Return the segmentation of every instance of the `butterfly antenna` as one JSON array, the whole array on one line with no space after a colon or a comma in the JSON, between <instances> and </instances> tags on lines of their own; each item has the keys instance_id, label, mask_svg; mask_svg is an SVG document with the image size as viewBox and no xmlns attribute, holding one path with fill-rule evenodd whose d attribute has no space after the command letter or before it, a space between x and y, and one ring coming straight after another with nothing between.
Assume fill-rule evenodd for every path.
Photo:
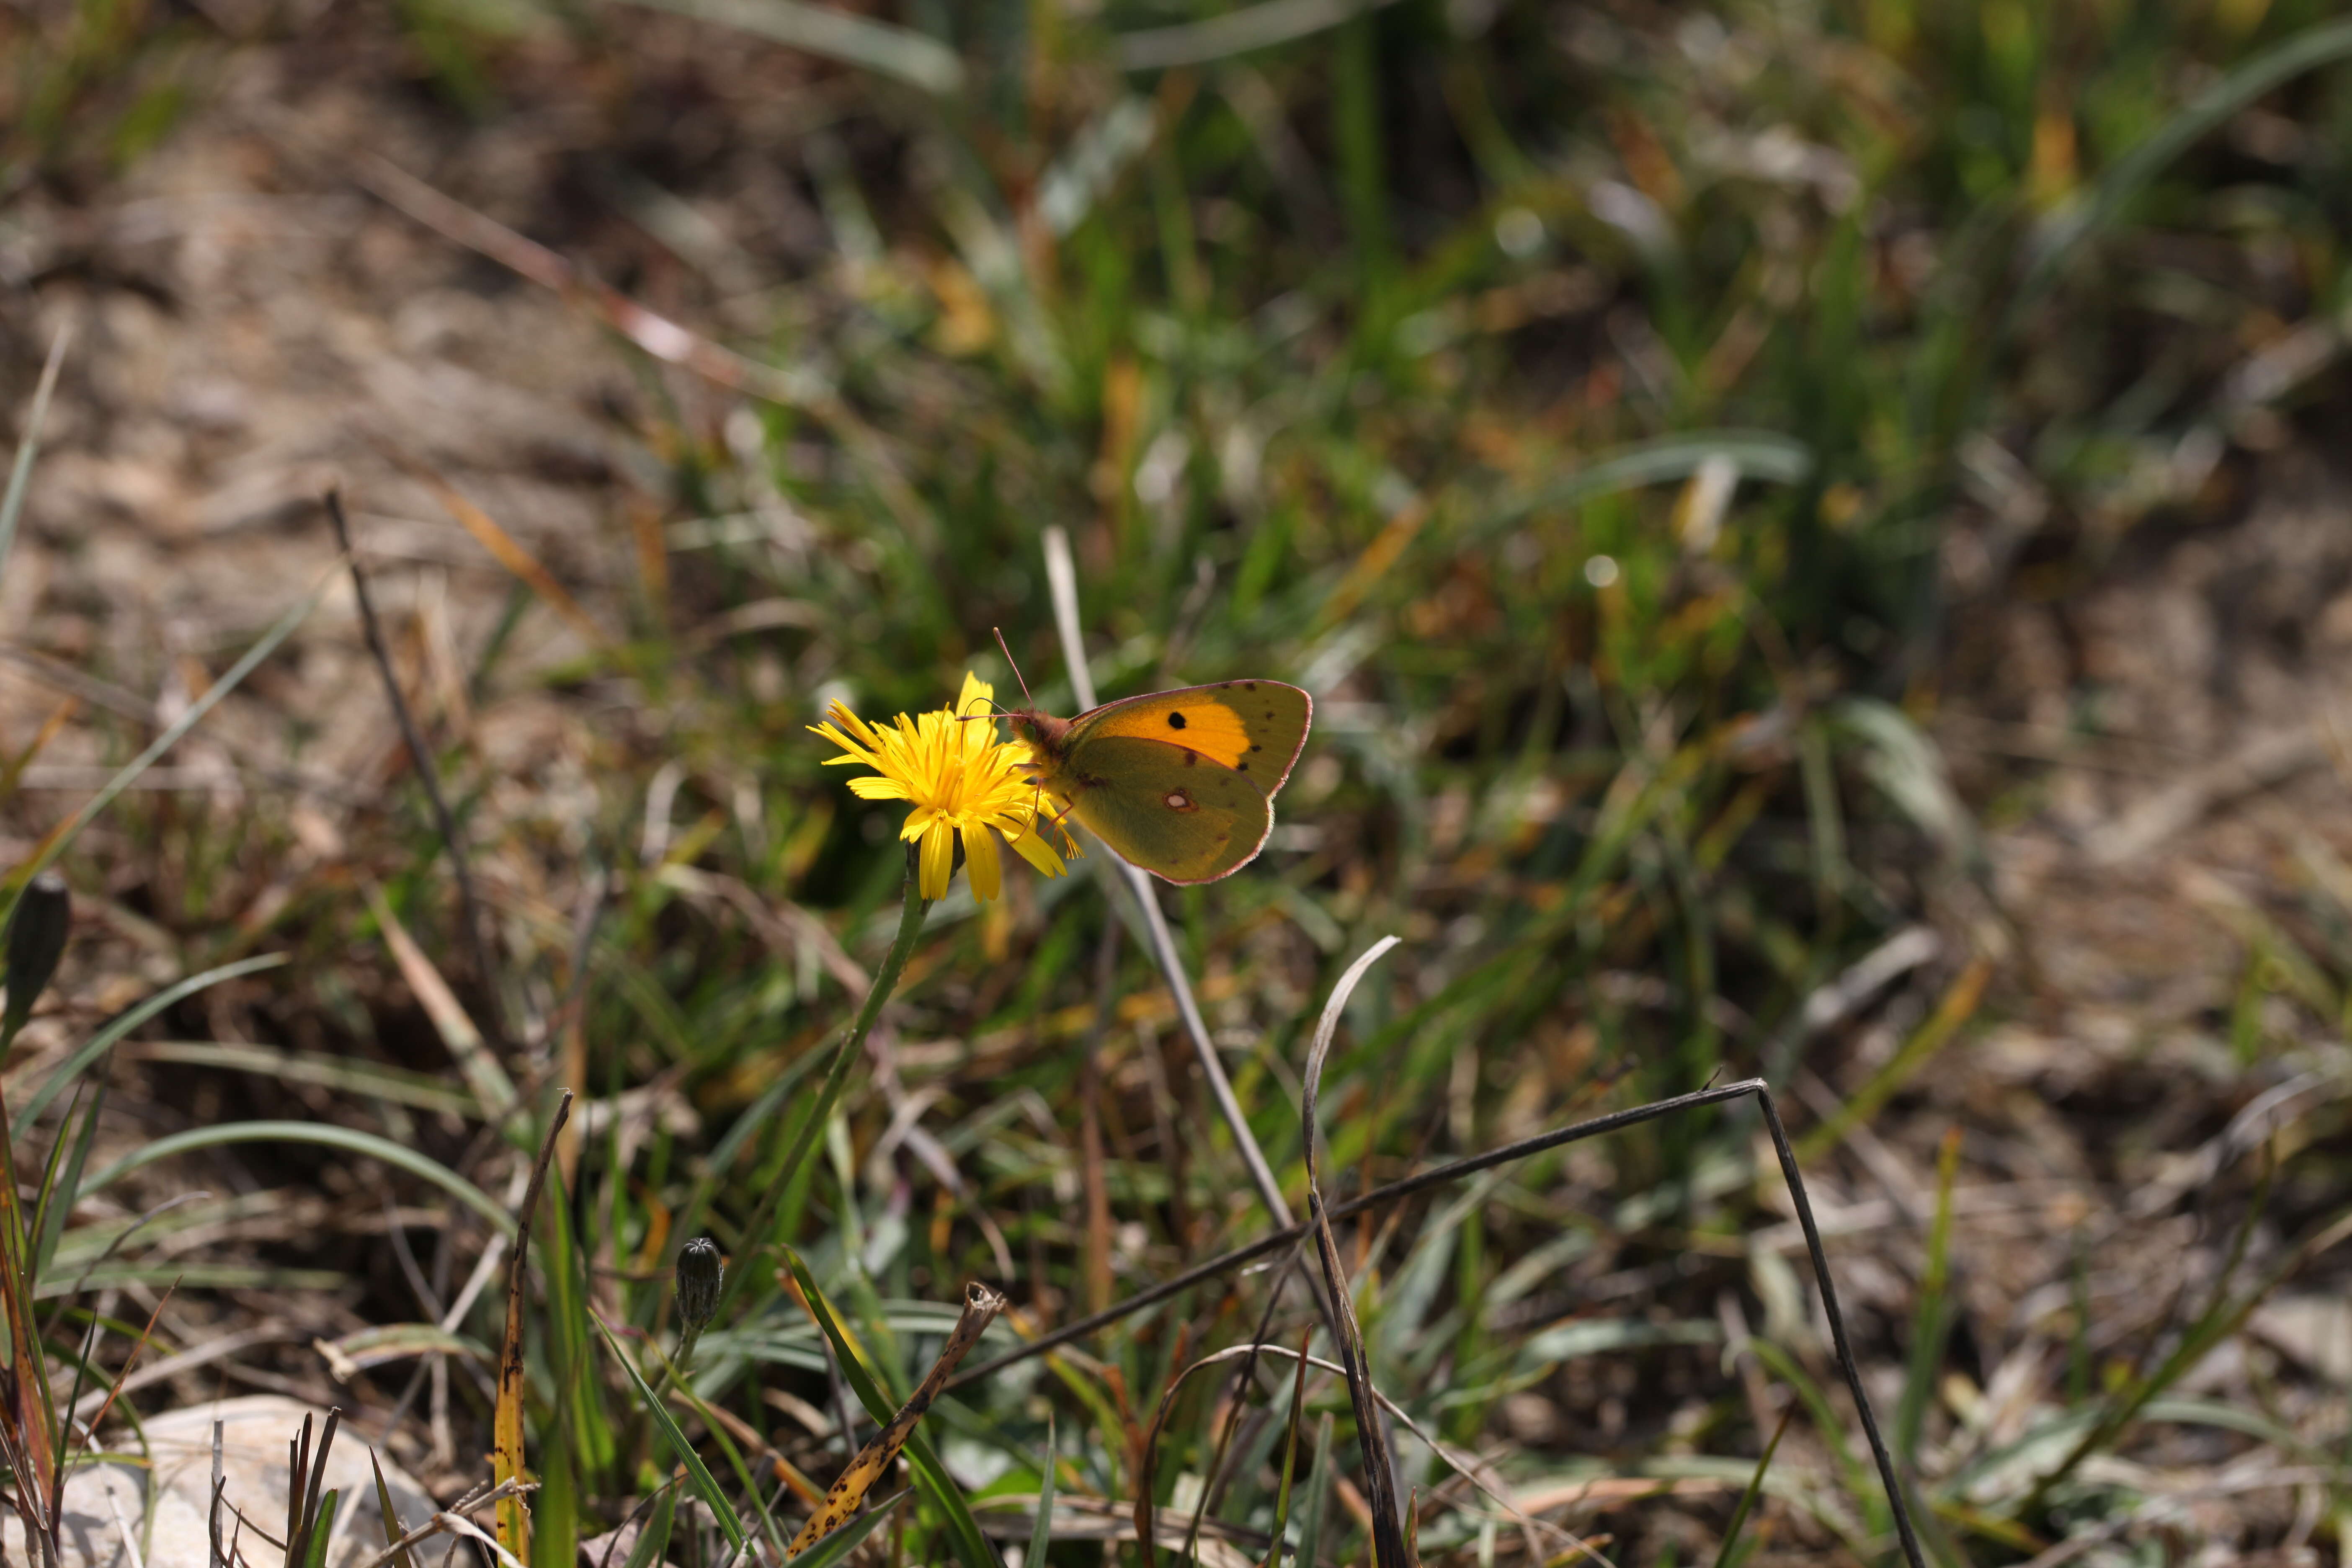
<instances>
[{"instance_id":1,"label":"butterfly antenna","mask_svg":"<svg viewBox=\"0 0 2352 1568\"><path fill-rule=\"evenodd\" d=\"M992 633L1022 688L1030 710L1034 711L1035 708L1034 700L1026 685L1025 679L1011 653L1000 628L992 627Z\"/></svg>"}]
</instances>

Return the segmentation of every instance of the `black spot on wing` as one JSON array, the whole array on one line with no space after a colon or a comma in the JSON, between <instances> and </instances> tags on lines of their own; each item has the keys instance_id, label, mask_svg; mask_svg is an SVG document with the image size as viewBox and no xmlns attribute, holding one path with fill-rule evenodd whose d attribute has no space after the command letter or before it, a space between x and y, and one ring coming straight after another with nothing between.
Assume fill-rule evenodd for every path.
<instances>
[{"instance_id":1,"label":"black spot on wing","mask_svg":"<svg viewBox=\"0 0 2352 1568\"><path fill-rule=\"evenodd\" d=\"M1184 729L1188 723L1183 712L1171 710L1168 716L1168 721L1171 728L1180 730Z\"/></svg>"}]
</instances>

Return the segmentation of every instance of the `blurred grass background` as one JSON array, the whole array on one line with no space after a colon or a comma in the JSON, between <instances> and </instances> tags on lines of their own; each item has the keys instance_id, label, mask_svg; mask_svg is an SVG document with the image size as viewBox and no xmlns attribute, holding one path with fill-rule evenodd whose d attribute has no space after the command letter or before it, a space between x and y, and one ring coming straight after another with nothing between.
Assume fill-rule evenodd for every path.
<instances>
[{"instance_id":1,"label":"blurred grass background","mask_svg":"<svg viewBox=\"0 0 2352 1568\"><path fill-rule=\"evenodd\" d=\"M794 1089L861 995L895 918L898 811L851 798L806 730L828 699L872 718L942 705L968 668L1013 693L988 629L1002 626L1044 708L1067 712L1040 531L1073 535L1095 682L1108 696L1262 675L1318 700L1267 855L1232 879L1164 891L1244 1106L1294 1202L1303 1199L1297 1093L1305 1033L1339 969L1383 933L1406 939L1353 1005L1325 1085L1333 1170L1364 1186L1591 1112L1763 1072L1787 1089L1811 1075L1808 1161L1873 1193L1881 1153L1920 1181L1899 1223L1833 1249L1942 1562L2203 1560L2336 1547L2347 1426L2340 1391L2149 1417L2275 1257L2230 1207L2167 1316L2112 1344L2094 1332L2084 1259L2136 1222L2052 1215L2018 1245L2058 1294L2032 1321L1954 1300L1945 1128L2032 1138L2017 1106L1920 1076L1967 1050L2021 961L1976 824L2032 814L2041 787L1981 769L1958 788L1936 738L1953 695L2046 719L1991 624L2015 600L2048 602L2093 579L2137 538L2228 517L2289 449L2328 451L2345 278L2352 24L2305 0L1827 0L1811 5L22 0L0 12L0 387L28 403L50 329L94 323L69 352L53 447L103 452L109 402L140 395L104 371L118 294L197 310L140 262L137 204L195 200L225 166L272 200L317 199L350 269L317 274L337 310L389 317L428 254L436 287L488 303L430 342L555 299L377 203L420 212L377 155L761 366L732 387L616 335L552 339L536 373L582 428L519 458L584 493L585 525L562 533L449 478L547 566L459 578L440 621L359 518L480 882L495 973L463 938L448 860L339 597L221 710L241 714L231 794L198 782L128 793L58 862L108 912L11 1104L143 988L258 953L289 962L180 1005L121 1048L114 1099L82 1110L108 1159L258 1120L381 1135L492 1194L559 1085L588 1103L565 1152L534 1312L532 1450L543 1562L618 1521L671 1462L584 1314L667 1334L667 1268L707 1227L738 1264L788 1241L902 1394L928 1364L966 1277L1000 1279L1030 1329L1050 1327L1264 1225L1144 952L1103 884L1015 877L1004 901L934 915L845 1113L761 1237L741 1231L793 1140ZM1881 1561L1889 1524L1832 1380L1751 1120L1708 1114L1538 1159L1352 1238L1382 1388L1622 1563L1713 1559L1756 1456L1794 1402L1801 1411L1734 1556ZM83 692L198 692L310 580L206 589L209 642L167 654L34 470L0 637L45 663L0 733L0 828L24 862L156 730ZM411 1270L350 1226L313 1237L240 1196L194 1201L142 1234L184 1257L124 1251L99 1282L136 1300L174 1277L193 1340L269 1311L329 1337L439 1316L487 1234L435 1190L344 1203L382 1168L277 1134L236 1156L254 1194L316 1190L420 1259ZM927 1425L982 1520L990 1497L1034 1497L1053 1412L1061 1499L1198 1500L1225 1407L1198 1378L1139 1481L1141 1427L1174 1371L1251 1331L1264 1278L1204 1291L943 1402ZM742 1457L762 1448L823 1486L848 1405L771 1258L702 1344L688 1430ZM1265 1531L1282 1470L1286 1368L1265 1374L1213 1516ZM482 1451L487 1387L461 1354L395 1439L429 1479ZM444 437L394 426L304 449L438 513ZM2329 1033L2346 969L2263 936L2248 1006L2297 995ZM1457 1488L1432 1500L1422 1554L1526 1554L1516 1526ZM2158 1472L2295 1468L2264 1502L2184 1524ZM862 1550L941 1562L971 1546L953 1507L929 1496ZM2344 1202L2331 1179L2288 1184L2258 1216L2290 1237ZM2248 1076L2179 1125L2210 1133L2265 1080L2259 1022L2238 1028ZM57 1256L93 1260L129 1216L93 1193ZM1840 1011L1806 1010L1869 954L1907 953ZM1343 1485L1344 1389L1310 1382L1338 1456L1307 1488ZM1330 1562L1369 1550L1340 1500L1319 1537ZM387 1413L410 1360L335 1397ZM226 448L176 458L179 483L226 487ZM250 1375L323 1390L316 1357L289 1352ZM1429 1498L1444 1478L1408 1441L1402 1461Z\"/></svg>"}]
</instances>

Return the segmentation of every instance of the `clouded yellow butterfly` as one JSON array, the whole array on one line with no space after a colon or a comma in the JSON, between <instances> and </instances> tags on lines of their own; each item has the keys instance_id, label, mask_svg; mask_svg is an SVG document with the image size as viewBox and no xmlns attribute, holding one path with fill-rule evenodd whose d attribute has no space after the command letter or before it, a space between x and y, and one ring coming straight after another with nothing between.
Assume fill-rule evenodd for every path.
<instances>
[{"instance_id":1,"label":"clouded yellow butterfly","mask_svg":"<svg viewBox=\"0 0 2352 1568\"><path fill-rule=\"evenodd\" d=\"M1203 883L1227 876L1257 856L1271 831L1271 798L1284 784L1301 750L1311 721L1313 699L1301 688L1265 679L1237 679L1115 700L1067 720L1039 713L1033 706L1007 713L1013 731L1034 752L1031 780L1125 859L1175 884Z\"/></svg>"}]
</instances>

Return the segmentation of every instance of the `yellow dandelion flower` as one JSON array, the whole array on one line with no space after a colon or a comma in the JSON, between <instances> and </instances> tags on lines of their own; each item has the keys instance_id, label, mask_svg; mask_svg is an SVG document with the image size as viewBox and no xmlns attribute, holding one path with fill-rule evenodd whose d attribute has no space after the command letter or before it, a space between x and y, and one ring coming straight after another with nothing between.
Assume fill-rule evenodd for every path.
<instances>
[{"instance_id":1,"label":"yellow dandelion flower","mask_svg":"<svg viewBox=\"0 0 2352 1568\"><path fill-rule=\"evenodd\" d=\"M845 751L825 764L870 766L878 775L851 779L849 787L863 799L904 799L914 805L900 831L903 841L919 842L919 894L929 900L945 896L950 879L956 839L961 837L972 891L982 900L996 900L1003 885L996 840L999 836L1044 875L1062 875L1064 860L1038 831L1037 793L1024 773L1026 747L998 741L990 704L993 688L967 672L954 709L898 715L891 726L871 726L837 701L828 706L827 721L808 728Z\"/></svg>"}]
</instances>

